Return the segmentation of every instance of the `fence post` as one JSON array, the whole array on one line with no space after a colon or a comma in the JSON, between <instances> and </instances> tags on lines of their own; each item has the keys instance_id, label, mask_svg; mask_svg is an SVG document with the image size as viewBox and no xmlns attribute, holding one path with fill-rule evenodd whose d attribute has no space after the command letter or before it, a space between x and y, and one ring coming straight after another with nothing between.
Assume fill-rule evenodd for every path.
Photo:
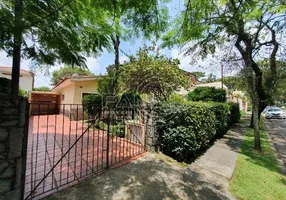
<instances>
[{"instance_id":1,"label":"fence post","mask_svg":"<svg viewBox=\"0 0 286 200\"><path fill-rule=\"evenodd\" d=\"M106 169L110 168L109 167L109 147L110 131L110 107L108 107L108 113L107 128L107 140L106 155Z\"/></svg>"}]
</instances>

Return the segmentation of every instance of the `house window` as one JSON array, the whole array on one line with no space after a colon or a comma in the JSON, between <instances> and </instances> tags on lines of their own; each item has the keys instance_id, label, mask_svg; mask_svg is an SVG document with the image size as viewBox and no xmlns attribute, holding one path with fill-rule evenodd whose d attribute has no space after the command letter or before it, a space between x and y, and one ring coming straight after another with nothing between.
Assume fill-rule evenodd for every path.
<instances>
[{"instance_id":1,"label":"house window","mask_svg":"<svg viewBox=\"0 0 286 200\"><path fill-rule=\"evenodd\" d=\"M63 95L62 93L62 101L64 101L65 97L64 93Z\"/></svg>"}]
</instances>

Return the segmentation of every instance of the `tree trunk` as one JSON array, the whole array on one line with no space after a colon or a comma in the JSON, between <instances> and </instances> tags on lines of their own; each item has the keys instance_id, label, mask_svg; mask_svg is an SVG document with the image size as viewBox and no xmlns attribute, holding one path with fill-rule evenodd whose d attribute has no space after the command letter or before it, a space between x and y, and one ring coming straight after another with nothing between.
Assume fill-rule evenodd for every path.
<instances>
[{"instance_id":1,"label":"tree trunk","mask_svg":"<svg viewBox=\"0 0 286 200\"><path fill-rule=\"evenodd\" d=\"M15 0L15 7L14 9L15 13L14 28L13 32L14 36L13 47L13 55L12 74L11 91L11 95L14 96L18 96L19 92L19 83L20 71L21 53L22 33L22 23L21 25L23 9L23 4L22 0Z\"/></svg>"},{"instance_id":2,"label":"tree trunk","mask_svg":"<svg viewBox=\"0 0 286 200\"><path fill-rule=\"evenodd\" d=\"M115 38L112 38L113 46L114 46L115 56L115 63L114 61L115 69L115 76L113 82L113 93L116 93L118 86L118 80L120 71L119 67L120 68L119 56L120 56L119 50L120 42L120 37L116 34Z\"/></svg>"},{"instance_id":3,"label":"tree trunk","mask_svg":"<svg viewBox=\"0 0 286 200\"><path fill-rule=\"evenodd\" d=\"M260 151L261 151L260 135L259 120L260 122L259 117L259 103L255 103L257 102L253 103L253 119L254 131L254 135L255 141L254 139L255 150Z\"/></svg>"},{"instance_id":4,"label":"tree trunk","mask_svg":"<svg viewBox=\"0 0 286 200\"><path fill-rule=\"evenodd\" d=\"M252 108L251 121L249 127L252 128L254 128L253 119L253 110Z\"/></svg>"}]
</instances>

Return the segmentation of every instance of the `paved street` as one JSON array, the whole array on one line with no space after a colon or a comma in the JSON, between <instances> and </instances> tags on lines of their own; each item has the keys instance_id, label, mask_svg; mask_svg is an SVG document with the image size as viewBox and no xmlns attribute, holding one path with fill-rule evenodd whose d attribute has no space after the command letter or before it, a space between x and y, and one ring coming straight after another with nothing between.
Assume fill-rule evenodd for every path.
<instances>
[{"instance_id":1,"label":"paved street","mask_svg":"<svg viewBox=\"0 0 286 200\"><path fill-rule=\"evenodd\" d=\"M285 167L286 167L286 120L284 119L273 119L269 120L265 120L265 123L275 148L278 155L282 161Z\"/></svg>"}]
</instances>

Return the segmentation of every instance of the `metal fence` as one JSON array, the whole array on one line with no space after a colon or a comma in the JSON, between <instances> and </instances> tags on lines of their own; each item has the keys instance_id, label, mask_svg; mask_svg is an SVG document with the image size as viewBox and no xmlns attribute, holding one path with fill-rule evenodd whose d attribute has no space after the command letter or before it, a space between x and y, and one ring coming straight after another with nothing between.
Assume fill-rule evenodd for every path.
<instances>
[{"instance_id":1,"label":"metal fence","mask_svg":"<svg viewBox=\"0 0 286 200\"><path fill-rule=\"evenodd\" d=\"M146 136L145 118L144 109L140 108L101 108L97 114L90 112L82 105L49 105L33 104L30 106L33 110L29 120L29 130L27 154L27 161L25 183L25 199L39 199L57 191L75 184L89 176L100 173L105 169L119 164L139 154L145 152ZM41 112L42 107L46 112ZM51 106L53 111L49 112Z\"/></svg>"}]
</instances>

